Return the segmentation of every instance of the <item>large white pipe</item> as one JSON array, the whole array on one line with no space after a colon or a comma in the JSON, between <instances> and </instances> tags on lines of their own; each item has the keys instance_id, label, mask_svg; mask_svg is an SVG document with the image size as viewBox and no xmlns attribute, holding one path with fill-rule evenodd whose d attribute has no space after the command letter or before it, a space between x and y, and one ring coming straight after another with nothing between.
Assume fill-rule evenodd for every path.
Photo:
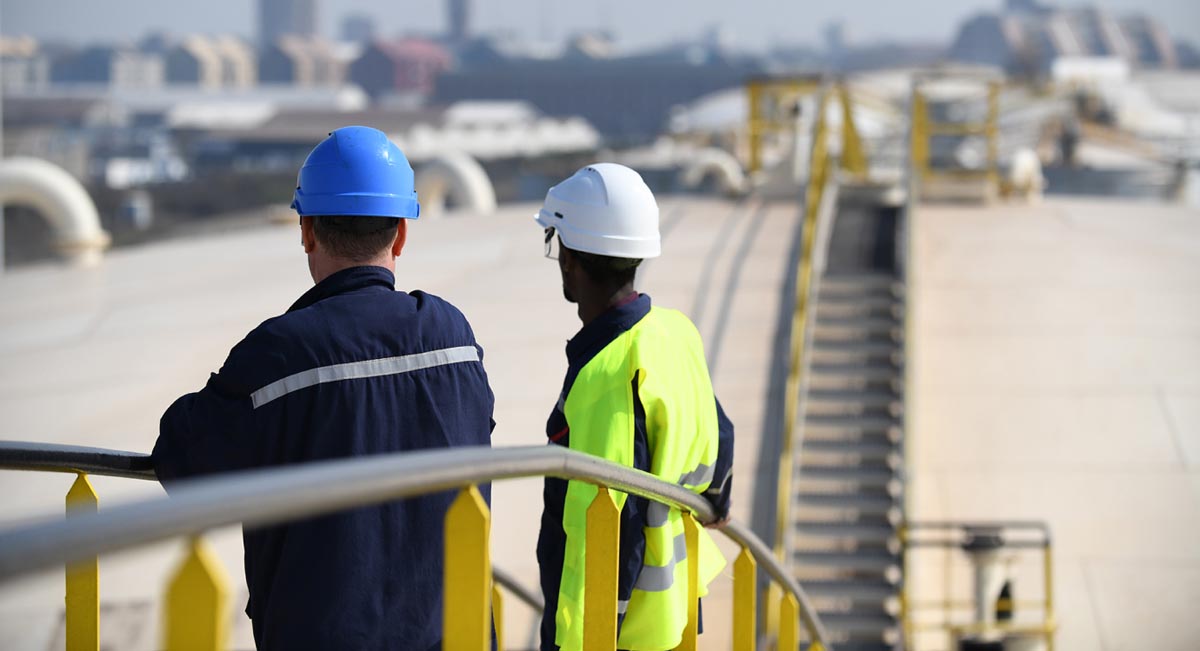
<instances>
[{"instance_id":1,"label":"large white pipe","mask_svg":"<svg viewBox=\"0 0 1200 651\"><path fill-rule=\"evenodd\" d=\"M749 189L749 183L739 161L727 151L717 148L705 148L695 153L682 171L679 183L687 190L698 190L706 179L714 180L719 191L728 196L738 196L746 193Z\"/></svg>"},{"instance_id":2,"label":"large white pipe","mask_svg":"<svg viewBox=\"0 0 1200 651\"><path fill-rule=\"evenodd\" d=\"M494 213L497 206L494 188L485 170L473 157L460 152L451 152L441 155L420 167L416 172L416 188L422 207L422 215L439 216L444 210L448 198L458 209L484 215Z\"/></svg>"},{"instance_id":3,"label":"large white pipe","mask_svg":"<svg viewBox=\"0 0 1200 651\"><path fill-rule=\"evenodd\" d=\"M55 233L54 245L57 252L73 263L87 265L99 263L102 252L112 243L109 234L102 229L95 205L83 186L63 169L46 161L33 158L13 158L0 160L0 206L18 204L32 208L48 221Z\"/></svg>"}]
</instances>

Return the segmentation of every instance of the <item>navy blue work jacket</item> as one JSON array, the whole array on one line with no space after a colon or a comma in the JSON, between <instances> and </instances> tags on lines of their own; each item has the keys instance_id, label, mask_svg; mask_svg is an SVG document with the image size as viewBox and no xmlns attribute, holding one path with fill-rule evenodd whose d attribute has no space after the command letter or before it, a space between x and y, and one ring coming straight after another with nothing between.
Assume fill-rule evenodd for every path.
<instances>
[{"instance_id":1,"label":"navy blue work jacket","mask_svg":"<svg viewBox=\"0 0 1200 651\"><path fill-rule=\"evenodd\" d=\"M449 447L490 445L494 400L482 362L482 352L465 317L450 303L424 292L396 292L393 274L382 267L366 266L338 271L310 289L285 314L264 322L233 348L224 364L201 391L180 397L163 415L153 456L157 475L169 489L174 480L207 474L340 458ZM384 650L440 648L442 627L443 519L454 493L441 493L282 525L244 531L246 577L250 596L247 607L258 649Z\"/></svg>"},{"instance_id":2,"label":"navy blue work jacket","mask_svg":"<svg viewBox=\"0 0 1200 651\"><path fill-rule=\"evenodd\" d=\"M586 325L566 345L568 367L560 397L547 420L546 435L550 444L569 447L570 433L563 406L581 370L598 354L621 335L628 331L651 311L651 297L646 294L638 294L613 307ZM544 505L537 547L541 588L546 603L541 624L541 651L556 651L556 614L566 545L566 534L562 525L568 480L547 477L544 481ZM643 566L645 543L644 530L649 500L630 494L622 507L619 538L618 601L628 601ZM711 488L701 495L712 505L719 518L728 516L731 500L734 426L717 400L716 404L719 430L718 451ZM634 468L650 473L651 467L645 410L639 401L636 380L632 384L634 399ZM624 613L618 615L619 624L624 620Z\"/></svg>"}]
</instances>

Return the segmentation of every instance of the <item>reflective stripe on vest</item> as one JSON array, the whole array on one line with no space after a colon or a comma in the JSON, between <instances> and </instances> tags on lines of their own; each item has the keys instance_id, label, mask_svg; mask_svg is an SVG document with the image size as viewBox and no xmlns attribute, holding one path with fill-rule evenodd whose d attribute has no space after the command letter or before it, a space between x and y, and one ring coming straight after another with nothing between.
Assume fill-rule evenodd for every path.
<instances>
[{"instance_id":1,"label":"reflective stripe on vest","mask_svg":"<svg viewBox=\"0 0 1200 651\"><path fill-rule=\"evenodd\" d=\"M571 432L570 447L632 467L634 415L632 380L637 377L639 398L645 410L651 474L701 494L712 481L718 446L718 428L715 401L700 337L693 324L679 312L654 307L642 320L613 340L581 369L562 405ZM646 515L644 563L629 601L617 604L625 616L618 639L619 649L665 649L677 647L687 620L688 562L698 562L701 596L726 563L707 531L701 530L697 559L688 559L681 512L651 501ZM597 491L591 484L570 481L564 506L563 526L567 539L556 619L556 643L565 651L581 648L584 581L586 511ZM618 508L624 507L625 494L612 492Z\"/></svg>"}]
</instances>

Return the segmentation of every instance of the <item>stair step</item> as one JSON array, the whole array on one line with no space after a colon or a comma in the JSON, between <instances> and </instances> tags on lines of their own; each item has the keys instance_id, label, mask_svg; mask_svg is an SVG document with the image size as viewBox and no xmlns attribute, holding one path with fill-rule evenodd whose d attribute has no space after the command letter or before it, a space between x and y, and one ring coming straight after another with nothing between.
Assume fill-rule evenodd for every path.
<instances>
[{"instance_id":1,"label":"stair step","mask_svg":"<svg viewBox=\"0 0 1200 651\"><path fill-rule=\"evenodd\" d=\"M875 388L862 390L844 389L814 388L810 387L807 393L807 403L811 405L826 403L841 404L858 404L880 408L887 408L901 402L901 397L894 391Z\"/></svg>"},{"instance_id":2,"label":"stair step","mask_svg":"<svg viewBox=\"0 0 1200 651\"><path fill-rule=\"evenodd\" d=\"M886 488L888 484L896 478L895 472L889 468L867 468L851 466L809 466L802 463L797 473L797 479L814 480L826 480L842 482L851 482L863 486Z\"/></svg>"},{"instance_id":3,"label":"stair step","mask_svg":"<svg viewBox=\"0 0 1200 651\"><path fill-rule=\"evenodd\" d=\"M801 474L796 480L796 488L797 492L814 493L841 494L858 494L882 497L899 498L903 493L903 483L898 479L893 479L884 484L867 484L852 480L843 480L828 478L811 477Z\"/></svg>"},{"instance_id":4,"label":"stair step","mask_svg":"<svg viewBox=\"0 0 1200 651\"><path fill-rule=\"evenodd\" d=\"M799 507L810 506L816 508L843 509L869 515L887 516L897 505L896 500L889 495L852 493L829 493L810 491L797 493L797 502Z\"/></svg>"},{"instance_id":5,"label":"stair step","mask_svg":"<svg viewBox=\"0 0 1200 651\"><path fill-rule=\"evenodd\" d=\"M855 363L822 362L814 361L810 367L810 374L813 380L826 378L887 381L902 378L902 371L899 365L889 360L885 362Z\"/></svg>"},{"instance_id":6,"label":"stair step","mask_svg":"<svg viewBox=\"0 0 1200 651\"><path fill-rule=\"evenodd\" d=\"M803 449L800 456L801 468L812 470L824 468L856 468L869 471L886 472L894 474L901 466L901 460L899 454L895 453L883 456L864 456L853 453L816 451L809 449Z\"/></svg>"},{"instance_id":7,"label":"stair step","mask_svg":"<svg viewBox=\"0 0 1200 651\"><path fill-rule=\"evenodd\" d=\"M899 647L881 640L877 641L848 640L850 641L840 641L835 644L837 651L897 651Z\"/></svg>"},{"instance_id":8,"label":"stair step","mask_svg":"<svg viewBox=\"0 0 1200 651\"><path fill-rule=\"evenodd\" d=\"M814 599L847 599L863 601L876 601L880 602L897 596L899 591L897 586L883 580L806 580L801 579L800 583L803 589Z\"/></svg>"},{"instance_id":9,"label":"stair step","mask_svg":"<svg viewBox=\"0 0 1200 651\"><path fill-rule=\"evenodd\" d=\"M878 634L881 640L888 636L893 635L898 625L896 618L885 611L876 611L847 613L822 611L818 612L819 618L827 629L841 633L847 633L861 636ZM835 648L842 649L844 645L838 644Z\"/></svg>"},{"instance_id":10,"label":"stair step","mask_svg":"<svg viewBox=\"0 0 1200 651\"><path fill-rule=\"evenodd\" d=\"M868 292L856 292L844 293L836 291L828 292L822 290L817 299L818 310L823 306L838 306L849 305L866 307L883 310L891 310L902 306L903 302L889 292L884 293Z\"/></svg>"},{"instance_id":11,"label":"stair step","mask_svg":"<svg viewBox=\"0 0 1200 651\"><path fill-rule=\"evenodd\" d=\"M822 521L818 522L799 521L795 522L796 533L801 536L815 538L852 538L860 543L873 544L886 544L896 538L896 530L889 524L865 524Z\"/></svg>"},{"instance_id":12,"label":"stair step","mask_svg":"<svg viewBox=\"0 0 1200 651\"><path fill-rule=\"evenodd\" d=\"M903 291L903 284L895 276L884 274L830 274L822 277L820 281L822 290L829 288L834 288L841 291L864 290L878 290Z\"/></svg>"},{"instance_id":13,"label":"stair step","mask_svg":"<svg viewBox=\"0 0 1200 651\"><path fill-rule=\"evenodd\" d=\"M827 569L852 570L862 572L875 572L884 573L890 571L894 572L898 571L900 564L899 557L882 550L860 550L852 552L830 551L798 551L793 554L793 560L799 564L799 571L809 567L815 570Z\"/></svg>"},{"instance_id":14,"label":"stair step","mask_svg":"<svg viewBox=\"0 0 1200 651\"><path fill-rule=\"evenodd\" d=\"M808 432L820 429L829 429L878 432L886 432L889 428L899 426L899 421L893 417L877 415L866 416L858 415L829 415L813 414L805 416L805 431Z\"/></svg>"},{"instance_id":15,"label":"stair step","mask_svg":"<svg viewBox=\"0 0 1200 651\"><path fill-rule=\"evenodd\" d=\"M827 439L807 437L802 446L802 454L806 452L856 454L862 459L886 459L897 451L897 446L884 436L866 440L842 439Z\"/></svg>"},{"instance_id":16,"label":"stair step","mask_svg":"<svg viewBox=\"0 0 1200 651\"><path fill-rule=\"evenodd\" d=\"M822 328L841 328L849 330L870 331L889 334L894 330L899 330L903 328L903 322L899 319L892 317L877 317L857 315L843 315L830 314L826 315L818 315L815 325L818 330Z\"/></svg>"},{"instance_id":17,"label":"stair step","mask_svg":"<svg viewBox=\"0 0 1200 651\"><path fill-rule=\"evenodd\" d=\"M813 354L837 354L861 356L870 356L888 358L902 356L902 349L896 342L886 341L832 340L817 338L812 345Z\"/></svg>"}]
</instances>

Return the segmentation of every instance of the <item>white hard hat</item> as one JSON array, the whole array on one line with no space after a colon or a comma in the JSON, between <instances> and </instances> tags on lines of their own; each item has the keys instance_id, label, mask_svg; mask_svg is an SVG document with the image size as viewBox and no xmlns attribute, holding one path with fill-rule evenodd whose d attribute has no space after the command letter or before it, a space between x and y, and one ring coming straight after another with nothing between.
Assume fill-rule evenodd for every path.
<instances>
[{"instance_id":1,"label":"white hard hat","mask_svg":"<svg viewBox=\"0 0 1200 651\"><path fill-rule=\"evenodd\" d=\"M554 228L562 239L563 246L572 250L618 258L637 259L653 258L660 256L659 210L652 192L637 172L622 165L610 163L597 163L584 168L549 190L543 205L535 219L543 228Z\"/></svg>"}]
</instances>

